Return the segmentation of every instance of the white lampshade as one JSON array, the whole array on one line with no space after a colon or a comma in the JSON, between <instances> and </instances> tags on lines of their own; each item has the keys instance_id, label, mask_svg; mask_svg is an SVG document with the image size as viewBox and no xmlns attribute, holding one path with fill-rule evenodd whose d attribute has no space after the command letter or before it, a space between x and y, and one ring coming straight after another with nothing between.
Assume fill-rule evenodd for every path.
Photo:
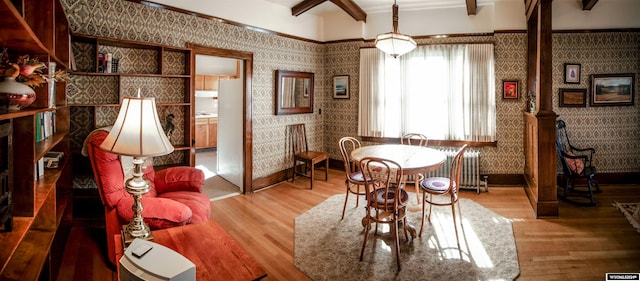
<instances>
[{"instance_id":1,"label":"white lampshade","mask_svg":"<svg viewBox=\"0 0 640 281\"><path fill-rule=\"evenodd\" d=\"M164 155L170 153L174 150L161 125L156 108L155 98L131 98L123 98L118 117L109 134L99 148L117 154L138 157L148 157Z\"/></svg>"},{"instance_id":2,"label":"white lampshade","mask_svg":"<svg viewBox=\"0 0 640 281\"><path fill-rule=\"evenodd\" d=\"M390 55L395 58L411 51L415 48L417 44L410 36L398 33L398 23L399 19L398 10L398 5L394 2L392 9L392 19L393 31L391 32L378 35L375 42L375 46L382 51Z\"/></svg>"},{"instance_id":3,"label":"white lampshade","mask_svg":"<svg viewBox=\"0 0 640 281\"><path fill-rule=\"evenodd\" d=\"M402 34L392 32L388 33L377 35L375 47L382 51L394 57L395 58L411 51L417 46L416 42L409 36Z\"/></svg>"}]
</instances>

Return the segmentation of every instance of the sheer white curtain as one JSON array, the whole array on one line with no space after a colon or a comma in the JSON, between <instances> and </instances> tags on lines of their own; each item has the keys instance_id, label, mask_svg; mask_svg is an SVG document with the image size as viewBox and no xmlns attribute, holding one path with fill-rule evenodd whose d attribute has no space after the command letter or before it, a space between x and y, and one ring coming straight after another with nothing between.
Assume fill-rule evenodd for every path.
<instances>
[{"instance_id":1,"label":"sheer white curtain","mask_svg":"<svg viewBox=\"0 0 640 281\"><path fill-rule=\"evenodd\" d=\"M375 49L362 49L360 64L360 103L359 134L363 136L384 137L400 137L403 133L410 132L426 134L430 139L480 141L495 141L495 96L493 66L493 44L457 44L455 45L437 45L421 46L396 60Z\"/></svg>"}]
</instances>

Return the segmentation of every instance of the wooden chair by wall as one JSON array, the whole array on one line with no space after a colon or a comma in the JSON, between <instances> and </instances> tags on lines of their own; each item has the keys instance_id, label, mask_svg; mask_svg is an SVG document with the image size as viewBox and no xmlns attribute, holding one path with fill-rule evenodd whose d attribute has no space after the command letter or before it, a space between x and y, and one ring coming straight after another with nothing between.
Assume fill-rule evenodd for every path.
<instances>
[{"instance_id":1,"label":"wooden chair by wall","mask_svg":"<svg viewBox=\"0 0 640 281\"><path fill-rule=\"evenodd\" d=\"M564 181L563 188L558 190L558 197L573 203L593 206L597 205L593 194L601 192L598 183L595 178L597 170L592 161L595 153L595 148L579 148L574 146L570 143L566 128L566 123L562 120L556 120L556 145L560 163L562 164ZM584 181L587 185L577 185L576 181L580 182Z\"/></svg>"},{"instance_id":2,"label":"wooden chair by wall","mask_svg":"<svg viewBox=\"0 0 640 281\"><path fill-rule=\"evenodd\" d=\"M339 145L344 164L345 174L346 195L341 218L343 220L349 195L350 194L356 195L356 208L359 204L359 195L365 195L364 190L360 191L360 187L365 185L365 180L362 172L356 164L351 160L350 153L355 149L361 147L361 143L355 138L346 136L339 140Z\"/></svg>"},{"instance_id":3,"label":"wooden chair by wall","mask_svg":"<svg viewBox=\"0 0 640 281\"><path fill-rule=\"evenodd\" d=\"M294 183L296 175L307 177L310 179L310 187L312 190L315 177L315 165L324 162L325 177L324 181L328 180L328 153L319 151L309 151L308 146L305 124L301 123L302 124L295 124L289 125L289 131L291 147L291 151L293 155L293 175L292 180Z\"/></svg>"},{"instance_id":4,"label":"wooden chair by wall","mask_svg":"<svg viewBox=\"0 0 640 281\"><path fill-rule=\"evenodd\" d=\"M425 135L417 133L405 133L401 138L401 144L413 145L424 146L428 146L428 139ZM408 183L413 182L416 192L416 200L419 205L420 203L420 197L419 199L420 189L419 184L423 177L421 174L414 174L412 175L406 175L406 182Z\"/></svg>"},{"instance_id":5,"label":"wooden chair by wall","mask_svg":"<svg viewBox=\"0 0 640 281\"><path fill-rule=\"evenodd\" d=\"M433 206L451 206L452 211L453 223L458 247L460 250L460 244L458 234L456 218L455 205L458 205L458 214L460 218L460 223L462 228L462 217L460 205L458 202L459 185L461 176L463 154L467 147L465 143L457 152L451 164L449 172L450 173L449 178L443 177L430 177L423 180L420 184L423 194L422 218L421 222L420 235L421 236L424 225L425 213L425 208L428 203L429 207L429 212L426 218L430 221L430 217ZM437 200L433 200L433 195L442 196L447 196L451 200L445 201Z\"/></svg>"}]
</instances>

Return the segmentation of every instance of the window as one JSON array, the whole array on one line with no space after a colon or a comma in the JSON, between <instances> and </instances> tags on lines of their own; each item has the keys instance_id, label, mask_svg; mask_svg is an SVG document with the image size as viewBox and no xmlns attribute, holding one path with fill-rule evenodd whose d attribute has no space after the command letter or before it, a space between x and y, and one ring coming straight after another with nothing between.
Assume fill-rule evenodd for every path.
<instances>
[{"instance_id":1,"label":"window","mask_svg":"<svg viewBox=\"0 0 640 281\"><path fill-rule=\"evenodd\" d=\"M360 66L359 135L371 137L385 137L396 138L408 132L425 134L429 139L489 142L495 141L495 87L492 44L453 44L451 45L438 45L420 46L411 52L395 59L374 48L361 49Z\"/></svg>"}]
</instances>

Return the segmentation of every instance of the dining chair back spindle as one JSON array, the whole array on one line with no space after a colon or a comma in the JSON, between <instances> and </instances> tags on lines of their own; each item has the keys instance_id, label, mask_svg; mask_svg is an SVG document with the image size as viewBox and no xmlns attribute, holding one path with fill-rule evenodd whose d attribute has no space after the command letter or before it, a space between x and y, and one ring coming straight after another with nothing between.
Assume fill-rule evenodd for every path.
<instances>
[{"instance_id":1,"label":"dining chair back spindle","mask_svg":"<svg viewBox=\"0 0 640 281\"><path fill-rule=\"evenodd\" d=\"M425 135L418 133L405 133L401 138L401 144L413 145L422 146L428 146L428 139ZM420 193L420 189L419 185L420 181L424 178L423 175L418 173L419 174L412 174L406 175L406 183L412 182L414 184L416 192L416 200L419 205L420 203L420 199L419 197Z\"/></svg>"},{"instance_id":2,"label":"dining chair back spindle","mask_svg":"<svg viewBox=\"0 0 640 281\"><path fill-rule=\"evenodd\" d=\"M422 134L418 133L405 133L401 138L401 144L416 145L423 146L427 146L428 144L428 137Z\"/></svg>"},{"instance_id":3,"label":"dining chair back spindle","mask_svg":"<svg viewBox=\"0 0 640 281\"><path fill-rule=\"evenodd\" d=\"M313 151L308 149L308 144L305 125L303 122L299 124L295 124L289 125L289 130L291 151L293 155L293 171L292 182L295 182L296 175L306 177L310 179L310 189L312 189L315 178L315 165L324 162L324 167L325 175L324 180L328 181L328 155L326 152L318 151Z\"/></svg>"}]
</instances>

